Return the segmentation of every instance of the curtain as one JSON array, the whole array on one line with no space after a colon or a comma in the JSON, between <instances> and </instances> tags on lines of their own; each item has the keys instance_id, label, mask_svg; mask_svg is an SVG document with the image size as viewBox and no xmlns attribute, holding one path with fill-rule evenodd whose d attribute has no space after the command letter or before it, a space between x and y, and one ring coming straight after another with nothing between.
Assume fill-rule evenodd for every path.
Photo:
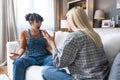
<instances>
[{"instance_id":1,"label":"curtain","mask_svg":"<svg viewBox=\"0 0 120 80\"><path fill-rule=\"evenodd\" d=\"M60 23L60 19L59 8L60 4L59 6L60 0L54 0L54 21L55 31L58 31L60 27L59 28Z\"/></svg>"},{"instance_id":2,"label":"curtain","mask_svg":"<svg viewBox=\"0 0 120 80\"><path fill-rule=\"evenodd\" d=\"M6 63L6 43L10 41L14 41L17 40L18 36L17 35L17 31L15 17L14 8L14 4L13 0L2 0L1 3L2 3L1 6L2 4L1 9L2 15L1 19L2 23L1 27L0 27L2 31L0 35L1 39L0 45L2 49L1 48L0 55L0 64L3 65Z\"/></svg>"}]
</instances>

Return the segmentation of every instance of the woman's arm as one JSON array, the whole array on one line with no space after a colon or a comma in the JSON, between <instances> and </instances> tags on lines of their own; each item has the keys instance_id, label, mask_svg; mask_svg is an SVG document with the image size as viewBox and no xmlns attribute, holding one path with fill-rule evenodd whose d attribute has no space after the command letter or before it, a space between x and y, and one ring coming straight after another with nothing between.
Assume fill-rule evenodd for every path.
<instances>
[{"instance_id":1,"label":"woman's arm","mask_svg":"<svg viewBox=\"0 0 120 80\"><path fill-rule=\"evenodd\" d=\"M9 53L12 54L8 57L10 57L10 59L14 60L20 57L21 57L25 50L24 49L20 49L19 48L18 53Z\"/></svg>"},{"instance_id":2,"label":"woman's arm","mask_svg":"<svg viewBox=\"0 0 120 80\"><path fill-rule=\"evenodd\" d=\"M53 36L51 36L46 32L48 31L43 30L42 33L44 37L45 39L46 37L46 47L49 52L52 53L54 48L56 48L56 45L54 39L55 41L55 33L54 31Z\"/></svg>"},{"instance_id":3,"label":"woman's arm","mask_svg":"<svg viewBox=\"0 0 120 80\"><path fill-rule=\"evenodd\" d=\"M22 56L26 48L27 44L26 38L25 35L25 31L22 31L20 34L20 38L19 36L20 42L20 47L18 51L18 53L13 53L15 52L11 53L10 57L13 61L14 60Z\"/></svg>"},{"instance_id":4,"label":"woman's arm","mask_svg":"<svg viewBox=\"0 0 120 80\"><path fill-rule=\"evenodd\" d=\"M21 57L25 51L25 49L19 49L18 51L19 57Z\"/></svg>"},{"instance_id":5,"label":"woman's arm","mask_svg":"<svg viewBox=\"0 0 120 80\"><path fill-rule=\"evenodd\" d=\"M26 35L28 35L26 30L25 30L21 32L20 35L19 39L20 41L20 47L18 53L21 57L22 55L26 49L27 44Z\"/></svg>"},{"instance_id":6,"label":"woman's arm","mask_svg":"<svg viewBox=\"0 0 120 80\"><path fill-rule=\"evenodd\" d=\"M46 39L46 47L49 52L52 53L52 49L50 45Z\"/></svg>"},{"instance_id":7,"label":"woman's arm","mask_svg":"<svg viewBox=\"0 0 120 80\"><path fill-rule=\"evenodd\" d=\"M73 63L76 57L78 49L77 43L77 39L72 37L73 36L69 36L64 43L63 47L59 49L56 48L53 52L53 59L56 66L60 68L67 67Z\"/></svg>"}]
</instances>

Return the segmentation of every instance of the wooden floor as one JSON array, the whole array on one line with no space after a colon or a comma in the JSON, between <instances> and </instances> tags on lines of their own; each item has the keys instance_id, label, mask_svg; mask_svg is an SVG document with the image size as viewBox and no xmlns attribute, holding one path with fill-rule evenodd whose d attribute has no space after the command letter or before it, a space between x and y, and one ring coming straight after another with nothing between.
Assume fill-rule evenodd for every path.
<instances>
[{"instance_id":1,"label":"wooden floor","mask_svg":"<svg viewBox=\"0 0 120 80\"><path fill-rule=\"evenodd\" d=\"M6 75L8 78L10 80L7 73L7 66L4 66L0 67L0 76L2 74L6 74Z\"/></svg>"},{"instance_id":2,"label":"wooden floor","mask_svg":"<svg viewBox=\"0 0 120 80\"><path fill-rule=\"evenodd\" d=\"M7 76L7 66L4 66L0 67L0 74L6 74Z\"/></svg>"}]
</instances>

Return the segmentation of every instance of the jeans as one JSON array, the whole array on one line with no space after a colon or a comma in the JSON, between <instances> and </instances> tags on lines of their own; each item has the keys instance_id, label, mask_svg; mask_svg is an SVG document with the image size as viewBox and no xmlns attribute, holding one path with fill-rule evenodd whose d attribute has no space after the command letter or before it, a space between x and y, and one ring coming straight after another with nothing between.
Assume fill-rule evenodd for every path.
<instances>
[{"instance_id":1,"label":"jeans","mask_svg":"<svg viewBox=\"0 0 120 80\"><path fill-rule=\"evenodd\" d=\"M66 71L64 69L60 70L54 66L44 66L44 69L42 71L42 75L44 79L45 80L72 80L72 76L70 74L66 73Z\"/></svg>"}]
</instances>

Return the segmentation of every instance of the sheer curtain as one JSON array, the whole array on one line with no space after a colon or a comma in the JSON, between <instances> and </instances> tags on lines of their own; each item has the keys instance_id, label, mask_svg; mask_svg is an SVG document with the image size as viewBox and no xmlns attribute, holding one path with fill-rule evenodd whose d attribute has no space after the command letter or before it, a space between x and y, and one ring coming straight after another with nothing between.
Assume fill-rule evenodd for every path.
<instances>
[{"instance_id":1,"label":"sheer curtain","mask_svg":"<svg viewBox=\"0 0 120 80\"><path fill-rule=\"evenodd\" d=\"M29 27L30 25L29 24L26 20L25 22L25 15L29 13L37 13L41 15L44 19L44 22L42 24L41 29L45 29L54 31L56 28L55 29L56 23L55 24L56 19L55 21L56 17L55 12L57 11L55 11L56 9L55 4L57 0L15 0L16 2L15 1L16 7L15 9L17 21L17 27L19 31L18 30L18 34L24 29L30 28Z\"/></svg>"},{"instance_id":2,"label":"sheer curtain","mask_svg":"<svg viewBox=\"0 0 120 80\"><path fill-rule=\"evenodd\" d=\"M17 31L15 18L14 9L14 4L13 0L1 0L1 6L0 4L1 8L1 12L0 10L1 14L1 17L2 15L1 20L1 27L0 28L1 32L0 37L1 37L0 40L1 38L0 43L1 48L0 53L0 65L4 65L6 62L6 43L9 41L13 41L17 40Z\"/></svg>"}]
</instances>

